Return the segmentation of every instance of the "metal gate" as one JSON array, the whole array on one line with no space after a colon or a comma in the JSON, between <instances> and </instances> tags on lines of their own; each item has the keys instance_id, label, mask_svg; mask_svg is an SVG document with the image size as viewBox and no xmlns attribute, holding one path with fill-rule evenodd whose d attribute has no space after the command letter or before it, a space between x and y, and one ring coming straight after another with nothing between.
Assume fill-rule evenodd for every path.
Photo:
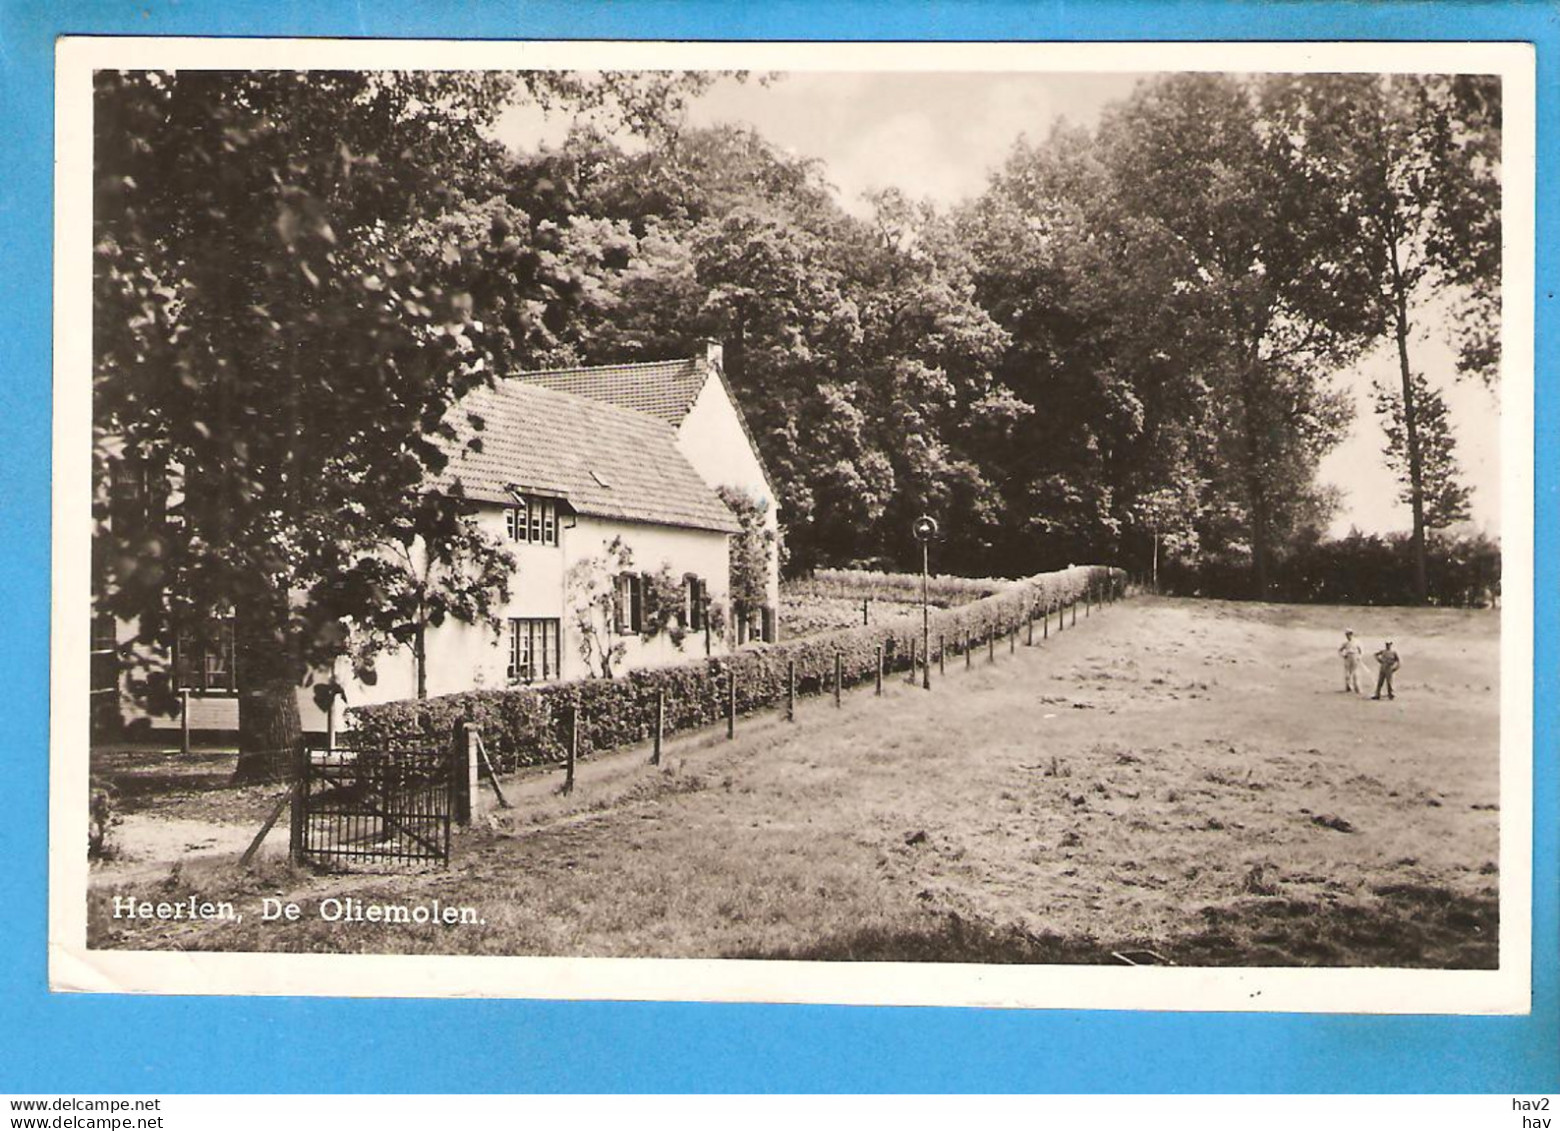
<instances>
[{"instance_id":1,"label":"metal gate","mask_svg":"<svg viewBox=\"0 0 1560 1131\"><path fill-rule=\"evenodd\" d=\"M456 814L458 773L453 751L430 749L386 750L333 750L304 750L300 755L291 826L291 848L294 858L334 867L390 867L449 862L452 821Z\"/></svg>"}]
</instances>

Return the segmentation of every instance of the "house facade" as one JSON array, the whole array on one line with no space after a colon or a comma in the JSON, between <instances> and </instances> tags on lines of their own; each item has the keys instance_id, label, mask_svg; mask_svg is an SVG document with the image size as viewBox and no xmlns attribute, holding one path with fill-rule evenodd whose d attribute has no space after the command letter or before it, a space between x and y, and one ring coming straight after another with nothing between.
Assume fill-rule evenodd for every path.
<instances>
[{"instance_id":1,"label":"house facade","mask_svg":"<svg viewBox=\"0 0 1560 1131\"><path fill-rule=\"evenodd\" d=\"M779 617L780 535L781 510L777 492L724 370L722 346L709 341L695 357L667 361L535 371L517 375L527 383L635 411L666 422L675 429L679 450L711 489L736 489L759 506L769 547L764 598L756 608L741 610L737 622L737 642L759 638L775 641L782 630Z\"/></svg>"},{"instance_id":2,"label":"house facade","mask_svg":"<svg viewBox=\"0 0 1560 1131\"><path fill-rule=\"evenodd\" d=\"M734 488L761 504L766 527L778 537L778 514L768 477L721 370L718 347L684 361L519 374L468 395L449 417L458 434L439 484L475 503L474 521L516 561L507 603L497 611L498 628L447 622L426 631L424 675L428 695L583 678L719 653L749 638L778 634L778 553L771 553L766 603L739 619L731 608L730 545L743 529L717 488ZM218 620L205 638L182 648L174 663L177 686L189 691L189 727L206 733L237 730L237 702L231 627ZM357 681L344 661L333 674L346 693L330 720L315 704L312 688L299 689L299 709L305 731L323 732L346 707L415 697L419 673L410 647L378 656L373 686ZM146 723L156 729L179 728L179 718L148 717ZM126 701L121 710L128 722L140 713Z\"/></svg>"}]
</instances>

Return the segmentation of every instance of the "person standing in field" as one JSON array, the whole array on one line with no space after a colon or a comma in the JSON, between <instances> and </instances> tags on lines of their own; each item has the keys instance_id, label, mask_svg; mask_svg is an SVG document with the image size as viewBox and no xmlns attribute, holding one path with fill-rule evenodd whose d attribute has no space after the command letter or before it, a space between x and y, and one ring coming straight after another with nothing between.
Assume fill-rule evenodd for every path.
<instances>
[{"instance_id":1,"label":"person standing in field","mask_svg":"<svg viewBox=\"0 0 1560 1131\"><path fill-rule=\"evenodd\" d=\"M1387 641L1382 649L1373 655L1378 665L1378 679L1373 700L1381 700L1383 687L1385 687L1388 699L1394 699L1392 680L1393 675L1400 666L1400 658L1393 648L1393 642Z\"/></svg>"},{"instance_id":2,"label":"person standing in field","mask_svg":"<svg viewBox=\"0 0 1560 1131\"><path fill-rule=\"evenodd\" d=\"M1354 639L1353 630L1345 630L1345 640L1337 651L1343 660L1344 682L1344 691L1359 693L1358 670L1363 658L1362 646Z\"/></svg>"}]
</instances>

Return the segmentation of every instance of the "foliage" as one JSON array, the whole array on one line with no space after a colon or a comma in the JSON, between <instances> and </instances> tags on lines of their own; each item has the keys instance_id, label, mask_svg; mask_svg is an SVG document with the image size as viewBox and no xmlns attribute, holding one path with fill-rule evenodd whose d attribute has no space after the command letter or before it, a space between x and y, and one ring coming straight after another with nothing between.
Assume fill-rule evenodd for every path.
<instances>
[{"instance_id":1,"label":"foliage","mask_svg":"<svg viewBox=\"0 0 1560 1131\"><path fill-rule=\"evenodd\" d=\"M769 504L755 499L751 493L739 488L720 486L716 493L737 518L742 530L730 539L729 568L729 596L734 607L745 612L760 609L769 603L769 580L776 553L774 533L765 524Z\"/></svg>"},{"instance_id":2,"label":"foliage","mask_svg":"<svg viewBox=\"0 0 1560 1131\"><path fill-rule=\"evenodd\" d=\"M299 729L293 689L345 652L350 628L394 640L420 617L481 615L482 597L471 588L445 602L435 596L448 569L420 584L370 562L390 546L420 546L436 563L474 552L473 583L502 572L490 546L471 537L461 499L418 500L445 463L455 431L449 416L463 394L502 370L548 356L581 300L555 235L502 197L503 151L483 133L509 99L525 97L607 111L642 126L707 78L535 72L99 72L96 78L94 245L94 593L98 608L139 626L133 647L147 668L217 611L236 610L242 769L253 770L260 749L287 747ZM156 683L134 685L155 700Z\"/></svg>"},{"instance_id":3,"label":"foliage","mask_svg":"<svg viewBox=\"0 0 1560 1131\"><path fill-rule=\"evenodd\" d=\"M1394 394L1378 390L1377 405L1389 432L1388 460L1403 482L1413 519L1414 583L1422 599L1428 596L1425 533L1465 516L1467 491L1460 487L1442 400L1413 369L1410 354L1414 305L1430 295L1451 296L1461 371L1492 380L1499 358L1499 84L1488 76L1337 75L1282 78L1273 82L1273 118L1309 174L1333 185L1366 239L1362 249L1375 282L1369 296L1383 332L1393 337L1398 356L1400 389Z\"/></svg>"},{"instance_id":4,"label":"foliage","mask_svg":"<svg viewBox=\"0 0 1560 1131\"><path fill-rule=\"evenodd\" d=\"M753 643L722 657L630 671L616 680L592 680L505 691L481 691L353 708L348 715L354 742L362 747L399 742L446 742L462 720L482 727L485 745L501 767L557 762L564 756L571 711L579 711L582 754L642 741L653 732L657 695L665 695L666 734L709 726L723 717L732 679L736 680L738 712L747 713L784 702L790 665L794 664L798 695L817 695L832 690L837 655L847 685L874 678L880 646L887 671L907 670L912 647L919 647L921 624L918 612L884 622L776 644ZM952 650L982 645L1020 625L1026 618L1082 596L1088 586L1122 585L1124 573L1101 567L1080 567L1010 583L998 593L952 608L933 612L931 634Z\"/></svg>"},{"instance_id":5,"label":"foliage","mask_svg":"<svg viewBox=\"0 0 1560 1131\"><path fill-rule=\"evenodd\" d=\"M315 589L323 616L335 609L340 619L355 626L349 643L357 677L373 681L376 656L391 647L405 646L412 649L419 698L425 697L427 673L426 632L452 619L497 630L502 626L499 612L508 598L516 561L502 543L484 532L459 500L434 490L415 497L405 511L388 517L383 539ZM327 681L314 687L322 710L328 708L329 697L341 693L336 684ZM365 606L373 609L372 615L363 615Z\"/></svg>"},{"instance_id":6,"label":"foliage","mask_svg":"<svg viewBox=\"0 0 1560 1131\"><path fill-rule=\"evenodd\" d=\"M1418 501L1421 525L1428 530L1443 529L1468 519L1471 489L1459 483L1460 470L1456 455L1456 440L1452 430L1447 405L1439 390L1432 388L1420 372L1411 377L1415 421L1414 440L1416 445L1419 476L1422 485ZM1399 499L1406 504L1416 502L1409 450L1408 416L1402 394L1398 390L1377 385L1376 404L1388 442L1383 454L1402 485Z\"/></svg>"},{"instance_id":7,"label":"foliage","mask_svg":"<svg viewBox=\"0 0 1560 1131\"><path fill-rule=\"evenodd\" d=\"M1272 597L1281 601L1351 605L1409 605L1422 603L1416 590L1412 568L1413 546L1411 534L1369 535L1354 531L1342 539L1311 538L1296 545L1277 565ZM1501 554L1499 544L1483 535L1455 536L1433 532L1426 540L1430 604L1452 607L1484 607L1500 597ZM1185 596L1241 597L1247 594L1244 585L1245 564L1237 557L1209 557L1194 565L1178 560L1161 567L1161 581L1164 591Z\"/></svg>"},{"instance_id":8,"label":"foliage","mask_svg":"<svg viewBox=\"0 0 1560 1131\"><path fill-rule=\"evenodd\" d=\"M123 818L117 811L118 795L114 786L106 780L92 777L89 788L88 859L92 861L104 861L116 858L120 852L112 830L122 824Z\"/></svg>"},{"instance_id":9,"label":"foliage","mask_svg":"<svg viewBox=\"0 0 1560 1131\"><path fill-rule=\"evenodd\" d=\"M911 602L919 605L922 581L920 573L895 573L850 569L818 569L808 577L792 580L785 585L788 594ZM957 605L992 595L1017 583L1011 579L963 577L933 574L927 580L929 600L940 605Z\"/></svg>"},{"instance_id":10,"label":"foliage","mask_svg":"<svg viewBox=\"0 0 1560 1131\"><path fill-rule=\"evenodd\" d=\"M1319 462L1347 426L1350 404L1329 382L1387 327L1390 312L1378 301L1384 258L1360 163L1372 79L1175 75L1145 81L1092 131L1059 127L1039 142L1020 141L981 197L945 215L892 189L870 197L870 216L849 216L832 201L818 165L781 152L748 129L685 130L676 146L629 154L594 132L580 131L559 149L520 159L511 174L510 203L568 233L585 306L560 332L557 347L583 363L686 355L705 336L725 340L728 375L777 484L791 574L873 558L904 569L918 564L909 521L930 512L945 532L945 567L964 573L1013 572L1126 556L1146 565L1155 544L1177 554L1243 555L1255 573L1325 514L1333 499L1314 482ZM1498 92L1471 78L1424 77L1435 149L1449 159L1425 166L1441 215L1468 217L1467 240L1427 236L1424 255L1494 320L1498 280Z\"/></svg>"}]
</instances>

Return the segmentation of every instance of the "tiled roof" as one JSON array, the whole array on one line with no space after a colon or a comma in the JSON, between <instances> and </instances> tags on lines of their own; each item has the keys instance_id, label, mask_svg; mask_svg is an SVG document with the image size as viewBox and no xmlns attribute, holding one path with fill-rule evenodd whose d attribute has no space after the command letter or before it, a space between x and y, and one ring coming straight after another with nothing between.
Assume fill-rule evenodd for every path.
<instances>
[{"instance_id":1,"label":"tiled roof","mask_svg":"<svg viewBox=\"0 0 1560 1131\"><path fill-rule=\"evenodd\" d=\"M518 373L514 377L527 383L650 415L675 427L679 425L692 407L707 378L707 372L698 358L666 361L547 370Z\"/></svg>"},{"instance_id":2,"label":"tiled roof","mask_svg":"<svg viewBox=\"0 0 1560 1131\"><path fill-rule=\"evenodd\" d=\"M733 515L681 454L672 425L651 416L516 380L504 380L495 388L481 388L465 397L449 418L459 434L456 453L440 479L446 488L458 479L467 497L505 504L511 500L510 485L522 492L562 497L580 514L732 533L741 529ZM482 450L474 453L464 446L472 436L480 437ZM478 431L468 422L473 414L485 425Z\"/></svg>"}]
</instances>

